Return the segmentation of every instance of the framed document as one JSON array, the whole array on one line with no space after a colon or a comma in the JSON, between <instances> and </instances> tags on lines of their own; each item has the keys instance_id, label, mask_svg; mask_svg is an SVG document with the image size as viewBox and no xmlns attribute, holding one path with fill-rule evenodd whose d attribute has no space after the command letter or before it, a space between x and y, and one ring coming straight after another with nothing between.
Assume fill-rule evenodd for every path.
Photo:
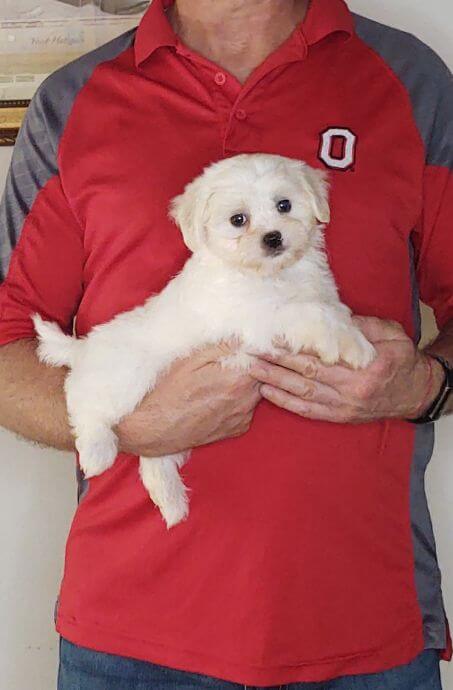
<instances>
[{"instance_id":1,"label":"framed document","mask_svg":"<svg viewBox=\"0 0 453 690\"><path fill-rule=\"evenodd\" d=\"M61 66L132 28L137 24L149 4L147 0L0 0L0 145L13 145L30 100L38 87L47 76Z\"/></svg>"}]
</instances>

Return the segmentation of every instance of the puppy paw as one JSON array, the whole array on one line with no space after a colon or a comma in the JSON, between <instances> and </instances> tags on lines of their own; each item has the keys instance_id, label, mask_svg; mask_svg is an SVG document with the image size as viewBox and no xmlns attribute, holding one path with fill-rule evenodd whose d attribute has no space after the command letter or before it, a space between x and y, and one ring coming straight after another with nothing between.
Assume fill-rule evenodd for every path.
<instances>
[{"instance_id":1,"label":"puppy paw","mask_svg":"<svg viewBox=\"0 0 453 690\"><path fill-rule=\"evenodd\" d=\"M354 326L349 326L342 330L339 340L340 358L348 365L355 369L361 369L366 367L376 358L376 351L373 345L368 341L360 330Z\"/></svg>"},{"instance_id":2,"label":"puppy paw","mask_svg":"<svg viewBox=\"0 0 453 690\"><path fill-rule=\"evenodd\" d=\"M332 337L311 345L307 348L301 348L310 353L315 353L321 360L325 364L330 366L339 362L340 358L340 349L338 341Z\"/></svg>"},{"instance_id":3,"label":"puppy paw","mask_svg":"<svg viewBox=\"0 0 453 690\"><path fill-rule=\"evenodd\" d=\"M84 436L78 436L76 440L76 447L79 454L79 464L86 478L90 478L101 474L112 466L118 453L118 444L116 435L109 428L96 435Z\"/></svg>"},{"instance_id":4,"label":"puppy paw","mask_svg":"<svg viewBox=\"0 0 453 690\"><path fill-rule=\"evenodd\" d=\"M337 335L337 323L332 319L327 318L321 311L313 310L307 314L302 313L297 319L294 317L291 323L286 323L284 328L279 334L279 340L285 342L285 348L295 354L301 351L318 356L325 364L329 365L337 363L340 358L340 347Z\"/></svg>"},{"instance_id":5,"label":"puppy paw","mask_svg":"<svg viewBox=\"0 0 453 690\"><path fill-rule=\"evenodd\" d=\"M256 359L255 357L244 352L238 352L231 355L226 356L220 359L219 362L223 368L230 369L238 371L248 371Z\"/></svg>"}]
</instances>

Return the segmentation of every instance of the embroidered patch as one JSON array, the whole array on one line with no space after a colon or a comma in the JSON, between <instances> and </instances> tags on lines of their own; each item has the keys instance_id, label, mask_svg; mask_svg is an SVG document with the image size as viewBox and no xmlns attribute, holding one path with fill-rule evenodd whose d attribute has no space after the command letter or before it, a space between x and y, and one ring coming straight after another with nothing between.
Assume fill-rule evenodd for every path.
<instances>
[{"instance_id":1,"label":"embroidered patch","mask_svg":"<svg viewBox=\"0 0 453 690\"><path fill-rule=\"evenodd\" d=\"M319 158L328 168L342 171L351 170L355 167L357 137L349 128L336 127L332 127L321 133L320 137Z\"/></svg>"}]
</instances>

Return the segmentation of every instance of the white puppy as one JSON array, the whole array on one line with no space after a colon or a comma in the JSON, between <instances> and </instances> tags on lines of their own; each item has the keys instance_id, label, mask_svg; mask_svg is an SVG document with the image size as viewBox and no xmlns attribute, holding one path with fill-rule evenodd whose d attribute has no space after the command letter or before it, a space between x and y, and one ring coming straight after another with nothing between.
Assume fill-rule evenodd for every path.
<instances>
[{"instance_id":1,"label":"white puppy","mask_svg":"<svg viewBox=\"0 0 453 690\"><path fill-rule=\"evenodd\" d=\"M56 324L43 321L39 314L32 317L40 340L38 355L42 361L54 366L70 366L65 383L68 410L82 469L86 477L98 476L112 465L117 454L117 438L112 428L135 408L155 385L157 377L177 358L185 357L201 346L235 337L241 344L239 352L223 361L223 365L246 369L252 359L246 352L271 352L276 338L283 338L294 353L306 348L317 353L325 363L332 364L341 360L355 368L365 367L375 356L374 348L352 323L350 310L340 302L324 249L323 230L329 219L328 189L325 174L295 160L268 154L244 154L212 164L171 203L171 215L181 229L186 244L193 253L182 270L159 295L150 297L144 305L117 316L110 322L97 326L85 337L78 339L64 335ZM141 478L153 501L159 507L168 528L176 524L188 515L187 490L178 472L190 451L158 458L140 457Z\"/></svg>"}]
</instances>

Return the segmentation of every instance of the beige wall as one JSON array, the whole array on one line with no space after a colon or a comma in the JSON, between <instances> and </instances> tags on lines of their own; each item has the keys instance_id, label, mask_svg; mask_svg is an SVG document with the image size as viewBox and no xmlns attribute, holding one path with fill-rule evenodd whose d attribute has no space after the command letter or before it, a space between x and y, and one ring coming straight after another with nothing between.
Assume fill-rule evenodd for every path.
<instances>
[{"instance_id":1,"label":"beige wall","mask_svg":"<svg viewBox=\"0 0 453 690\"><path fill-rule=\"evenodd\" d=\"M55 686L57 642L52 623L53 606L61 570L65 538L75 505L75 487L71 455L37 448L18 440L8 433L0 431L0 454L3 480L0 485L0 552L2 561L0 584L0 687L10 690L52 690ZM449 0L393 0L387 3L380 0L351 0L350 5L354 10L416 33L431 44L453 66L453 3ZM435 455L428 474L428 486L444 579L447 607L453 614L453 556L451 535L453 523L453 419L439 422ZM11 150L0 148L0 189L2 188ZM453 690L453 668L443 664L444 690ZM429 335L433 328L428 314L424 335Z\"/></svg>"}]
</instances>

